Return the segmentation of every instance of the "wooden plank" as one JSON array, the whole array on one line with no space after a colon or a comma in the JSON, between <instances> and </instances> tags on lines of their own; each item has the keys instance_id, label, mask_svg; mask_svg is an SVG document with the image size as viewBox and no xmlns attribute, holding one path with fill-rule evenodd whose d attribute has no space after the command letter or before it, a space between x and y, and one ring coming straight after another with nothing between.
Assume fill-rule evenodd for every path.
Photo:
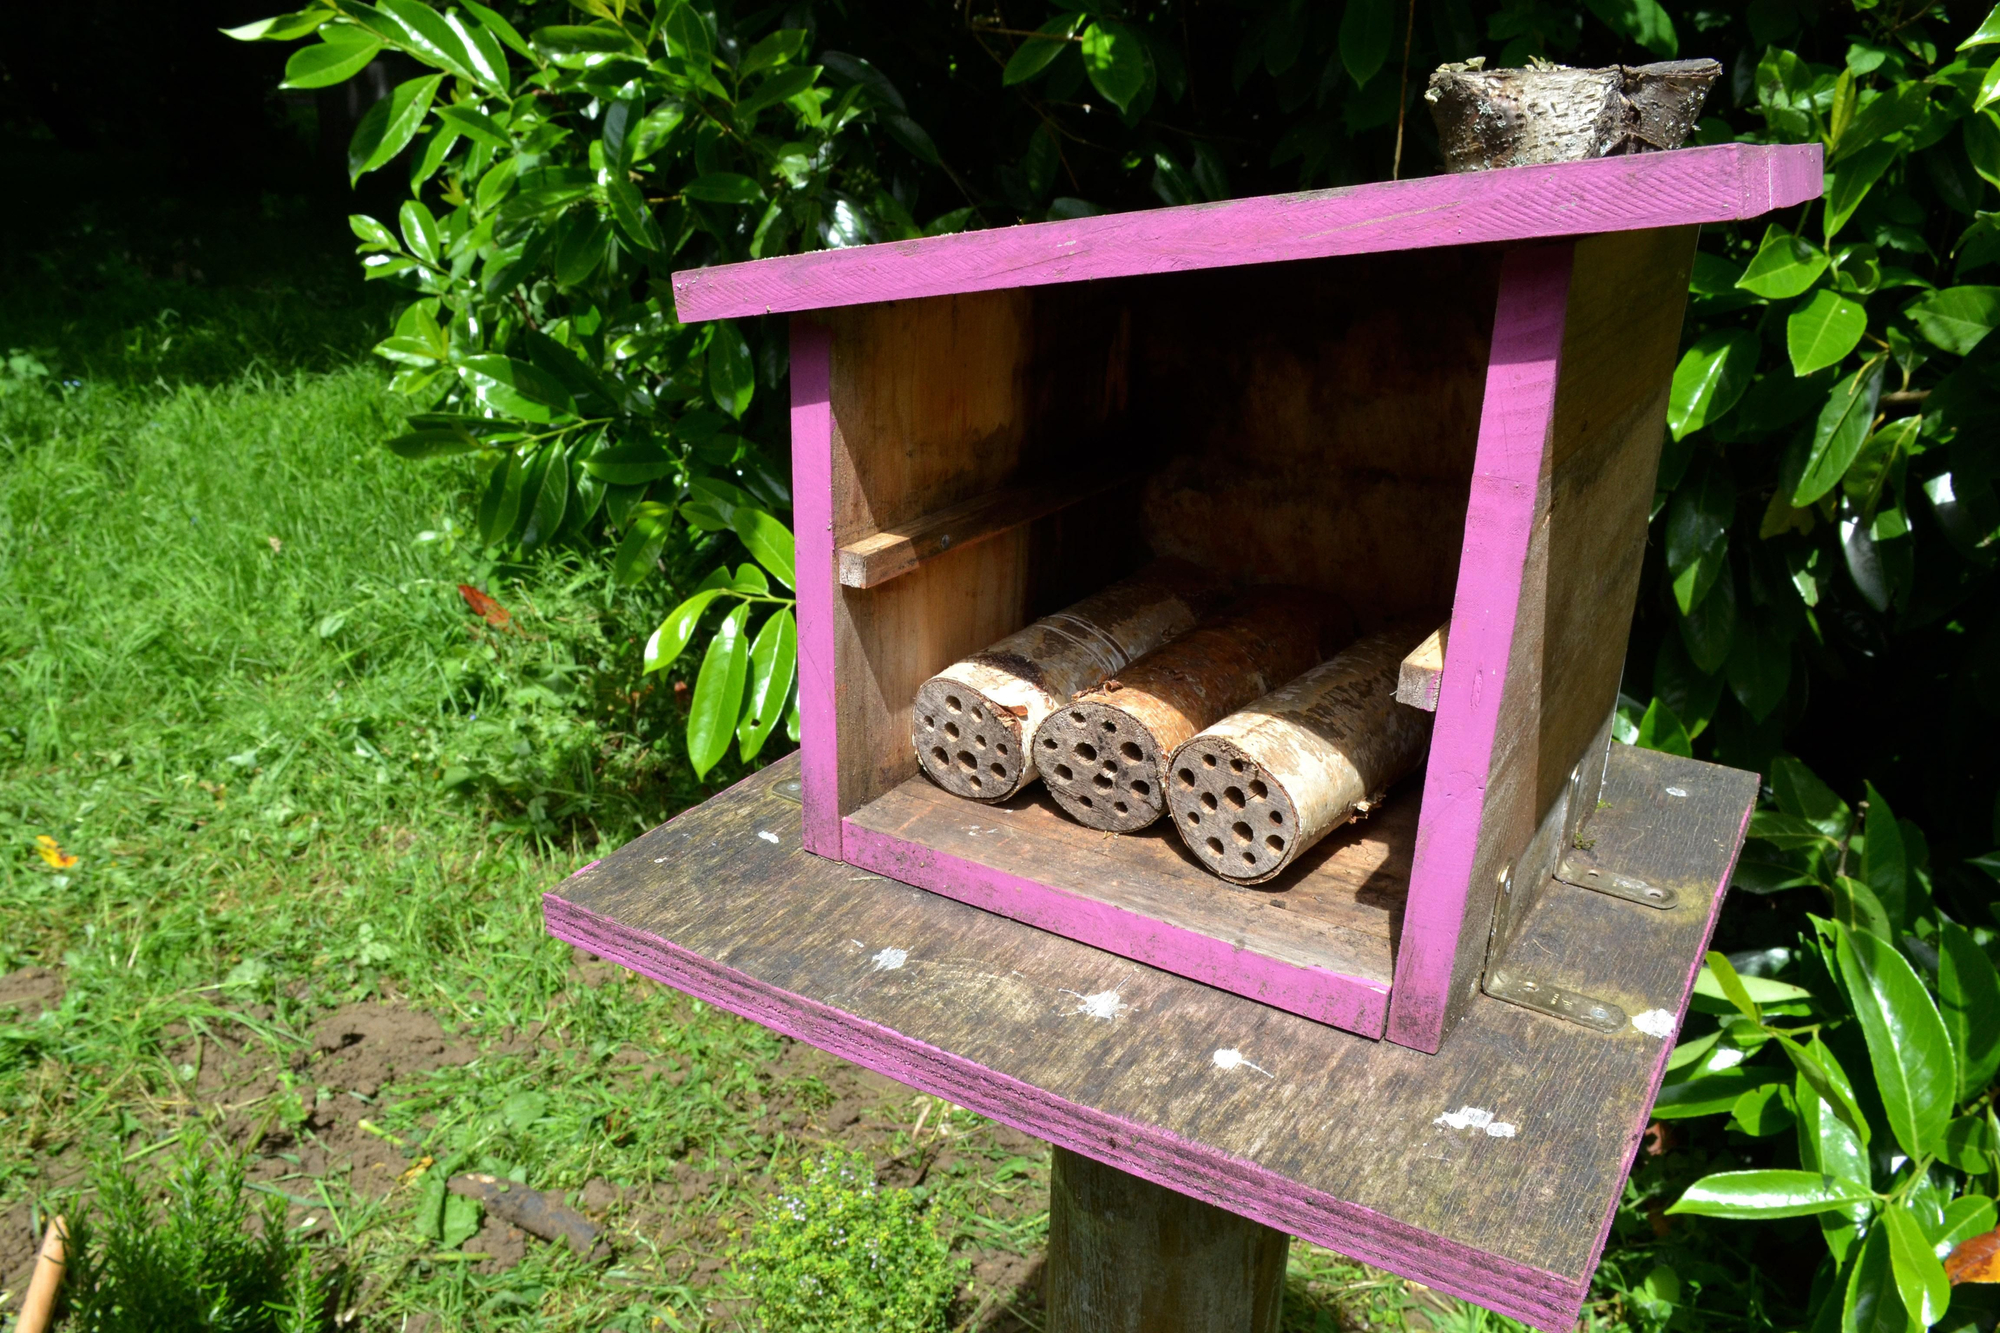
<instances>
[{"instance_id":1,"label":"wooden plank","mask_svg":"<svg viewBox=\"0 0 2000 1333\"><path fill-rule=\"evenodd\" d=\"M1002 488L882 531L860 537L841 546L837 551L839 582L848 588L872 588L905 574L947 551L961 550L1013 530L1097 495L1126 479L1119 475L1065 476L1033 485Z\"/></svg>"},{"instance_id":2,"label":"wooden plank","mask_svg":"<svg viewBox=\"0 0 2000 1333\"><path fill-rule=\"evenodd\" d=\"M849 862L1082 942L1369 1036L1379 1036L1385 1019L1394 945L1420 813L1415 783L1394 792L1380 815L1336 832L1275 880L1250 888L1207 874L1165 822L1131 835L1110 835L1076 824L1040 786L999 805L972 805L919 776L849 817L841 835Z\"/></svg>"},{"instance_id":3,"label":"wooden plank","mask_svg":"<svg viewBox=\"0 0 2000 1333\"><path fill-rule=\"evenodd\" d=\"M797 641L801 745L801 774L805 846L815 854L840 857L840 778L836 668L839 621L833 573L833 480L834 426L831 404L832 340L827 327L805 316L794 316L790 331L791 426L798 637Z\"/></svg>"},{"instance_id":4,"label":"wooden plank","mask_svg":"<svg viewBox=\"0 0 2000 1333\"><path fill-rule=\"evenodd\" d=\"M1573 247L1566 244L1511 251L1504 265L1444 674L1425 782L1425 823L1419 834L1387 1028L1390 1039L1433 1052L1476 994L1501 874L1535 830L1537 709L1541 696L1541 584L1547 560L1546 475Z\"/></svg>"},{"instance_id":5,"label":"wooden plank","mask_svg":"<svg viewBox=\"0 0 2000 1333\"><path fill-rule=\"evenodd\" d=\"M544 900L555 935L731 1010L1103 1163L1553 1331L1574 1326L1649 1112L1755 796L1755 777L1685 759L1613 746L1607 806L1594 814L1593 835L1633 873L1683 888L1682 904L1664 913L1587 893L1565 909L1601 914L1545 936L1596 969L1606 996L1634 1015L1665 1011L1664 1038L1630 1027L1608 1036L1481 996L1436 1056L1358 1037L803 851L798 806L773 794L798 771L789 758L572 876ZM1470 1106L1492 1113L1492 1129L1456 1128L1446 1117Z\"/></svg>"},{"instance_id":6,"label":"wooden plank","mask_svg":"<svg viewBox=\"0 0 2000 1333\"><path fill-rule=\"evenodd\" d=\"M1400 668L1396 693L1397 700L1406 705L1432 712L1436 711L1449 634L1449 623L1434 631L1405 658Z\"/></svg>"},{"instance_id":7,"label":"wooden plank","mask_svg":"<svg viewBox=\"0 0 2000 1333\"><path fill-rule=\"evenodd\" d=\"M687 322L1058 283L1324 257L1559 237L1749 218L1820 195L1823 156L1819 146L1727 145L1369 184L1337 189L1127 213L834 250L677 272L672 278L678 317Z\"/></svg>"}]
</instances>

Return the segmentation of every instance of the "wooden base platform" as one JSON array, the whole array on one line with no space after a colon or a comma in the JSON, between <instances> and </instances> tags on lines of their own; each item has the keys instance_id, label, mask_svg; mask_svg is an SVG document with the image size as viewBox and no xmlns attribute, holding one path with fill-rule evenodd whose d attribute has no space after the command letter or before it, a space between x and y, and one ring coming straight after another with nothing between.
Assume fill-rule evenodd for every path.
<instances>
[{"instance_id":1,"label":"wooden base platform","mask_svg":"<svg viewBox=\"0 0 2000 1333\"><path fill-rule=\"evenodd\" d=\"M1753 775L1619 745L1591 829L1597 848L1617 848L1622 871L1679 889L1679 905L1665 912L1550 881L1536 938L1544 980L1613 1002L1640 1022L1608 1035L1480 995L1435 1056L1346 1032L802 850L799 807L776 790L798 776L789 758L575 874L544 900L552 934L703 999L1098 1161L1552 1331L1574 1326L1653 1102L1756 795Z\"/></svg>"},{"instance_id":2,"label":"wooden base platform","mask_svg":"<svg viewBox=\"0 0 2000 1333\"><path fill-rule=\"evenodd\" d=\"M851 863L1214 986L1371 1037L1383 1035L1394 968L1394 945L1407 895L1422 792L1421 777L1402 783L1377 816L1338 829L1268 884L1237 886L1200 867L1165 818L1135 835L1117 835L1087 828L1065 815L1040 783L1002 805L982 805L957 798L919 774L845 819L841 846Z\"/></svg>"}]
</instances>

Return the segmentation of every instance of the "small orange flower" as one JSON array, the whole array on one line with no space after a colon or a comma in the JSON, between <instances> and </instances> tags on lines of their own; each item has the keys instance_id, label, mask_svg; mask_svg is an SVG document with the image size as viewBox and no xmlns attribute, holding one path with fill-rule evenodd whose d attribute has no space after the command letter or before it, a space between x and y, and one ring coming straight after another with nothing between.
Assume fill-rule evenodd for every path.
<instances>
[{"instance_id":1,"label":"small orange flower","mask_svg":"<svg viewBox=\"0 0 2000 1333\"><path fill-rule=\"evenodd\" d=\"M77 863L78 858L65 852L55 838L47 835L38 835L36 839L38 853L47 864L58 870L65 870Z\"/></svg>"}]
</instances>

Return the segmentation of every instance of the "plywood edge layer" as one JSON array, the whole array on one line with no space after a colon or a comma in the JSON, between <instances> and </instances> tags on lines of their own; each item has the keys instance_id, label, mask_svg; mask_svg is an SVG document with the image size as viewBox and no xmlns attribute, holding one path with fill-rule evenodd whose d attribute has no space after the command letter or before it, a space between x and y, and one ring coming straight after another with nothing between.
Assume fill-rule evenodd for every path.
<instances>
[{"instance_id":1,"label":"plywood edge layer","mask_svg":"<svg viewBox=\"0 0 2000 1333\"><path fill-rule=\"evenodd\" d=\"M1240 943L1174 925L1108 902L1072 892L870 828L850 817L842 823L843 858L850 864L1124 957L1369 1038L1381 1038L1388 1017L1389 980L1366 978L1250 952Z\"/></svg>"},{"instance_id":2,"label":"plywood edge layer","mask_svg":"<svg viewBox=\"0 0 2000 1333\"><path fill-rule=\"evenodd\" d=\"M1588 1292L1590 1273L1570 1276L1507 1260L1298 1183L1247 1160L1190 1141L1163 1129L1079 1105L1051 1092L820 1002L782 989L549 893L544 896L545 919L550 935L716 1006L1019 1130L1169 1188L1555 1333L1573 1330Z\"/></svg>"},{"instance_id":3,"label":"plywood edge layer","mask_svg":"<svg viewBox=\"0 0 2000 1333\"><path fill-rule=\"evenodd\" d=\"M1060 477L1046 482L1003 488L843 544L836 550L838 581L847 588L870 589L905 574L936 557L996 537L1090 498L1128 479L1123 473Z\"/></svg>"}]
</instances>

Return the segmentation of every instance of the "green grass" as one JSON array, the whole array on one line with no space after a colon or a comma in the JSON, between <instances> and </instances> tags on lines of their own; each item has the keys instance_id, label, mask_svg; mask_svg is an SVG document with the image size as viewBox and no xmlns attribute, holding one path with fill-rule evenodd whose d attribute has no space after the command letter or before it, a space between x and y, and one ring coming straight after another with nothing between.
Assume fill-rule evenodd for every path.
<instances>
[{"instance_id":1,"label":"green grass","mask_svg":"<svg viewBox=\"0 0 2000 1333\"><path fill-rule=\"evenodd\" d=\"M311 252L220 282L82 232L37 264L10 260L0 346L31 347L53 375L0 372L0 874L0 975L46 968L61 997L37 1017L0 1015L0 1218L20 1233L48 1209L83 1207L130 1240L188 1152L242 1154L255 1206L275 1198L328 1296L320 1326L404 1329L741 1327L753 1321L740 1257L772 1183L834 1142L861 1149L979 1273L952 1318L978 1328L1037 1328L1034 1302L1016 1290L1047 1237L1046 1155L1041 1146L607 966L582 961L543 933L538 897L564 873L736 777L691 778L670 682L641 681L639 647L673 590L616 590L587 554L499 566L464 539L467 477L453 466L411 466L378 447L397 419L379 368L360 359L382 307ZM1592 1322L1636 1328L1760 1325L1740 1268L1715 1265L1697 1235L1659 1238L1634 1187ZM437 1178L479 1169L578 1197L609 1229L617 1255L606 1269L535 1241L510 1257L499 1231L439 1235ZM1286 1330L1498 1327L1504 1322L1301 1244L1293 1251ZM354 1049L404 1060L368 1075L326 1033L329 1014L407 1023ZM1647 1276L1668 1260L1690 1277L1681 1314L1648 1296ZM504 632L468 612L457 585L481 586L513 613ZM51 838L75 864L50 865L35 840Z\"/></svg>"}]
</instances>

